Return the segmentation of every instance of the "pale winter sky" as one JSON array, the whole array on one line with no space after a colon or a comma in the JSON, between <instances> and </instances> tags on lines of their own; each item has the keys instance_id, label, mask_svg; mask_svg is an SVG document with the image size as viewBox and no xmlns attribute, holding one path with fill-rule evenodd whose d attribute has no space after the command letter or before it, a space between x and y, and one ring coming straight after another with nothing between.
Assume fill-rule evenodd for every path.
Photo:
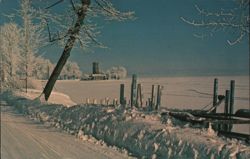
<instances>
[{"instance_id":1,"label":"pale winter sky","mask_svg":"<svg viewBox=\"0 0 250 159\"><path fill-rule=\"evenodd\" d=\"M135 11L137 20L125 22L107 22L99 21L97 22L101 28L101 33L100 41L108 46L108 49L101 49L93 48L91 52L83 51L79 49L74 49L71 54L70 60L76 61L84 72L91 72L91 62L96 61L100 62L100 67L104 70L112 66L125 66L130 74L136 73L142 76L171 76L176 75L180 76L193 75L248 75L249 63L249 40L246 38L239 44L231 46L227 43L227 39L234 39L235 35L235 31L227 30L224 32L217 32L211 36L206 36L202 39L195 37L194 34L201 34L208 35L206 29L196 28L185 23L180 18L181 16L193 19L197 19L201 18L194 6L196 4L205 9L213 11L222 8L235 8L234 0L158 0L154 1L150 0L113 0L115 6L122 10L130 10ZM14 13L14 9L18 9L19 5L18 0L5 0L0 5L0 9L1 13L0 20L0 25L9 21L1 14L5 13ZM49 58L55 63L61 54L63 49L56 46L44 48L45 57ZM68 3L67 0L63 3Z\"/></svg>"}]
</instances>

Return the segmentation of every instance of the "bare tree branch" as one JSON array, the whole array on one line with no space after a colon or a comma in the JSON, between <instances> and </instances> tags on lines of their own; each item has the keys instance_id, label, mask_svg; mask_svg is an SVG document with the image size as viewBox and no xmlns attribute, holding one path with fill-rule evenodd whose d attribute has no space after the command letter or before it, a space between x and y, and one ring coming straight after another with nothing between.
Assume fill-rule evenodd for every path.
<instances>
[{"instance_id":1,"label":"bare tree branch","mask_svg":"<svg viewBox=\"0 0 250 159\"><path fill-rule=\"evenodd\" d=\"M71 5L74 11L76 12L76 10L75 5L73 0L70 0Z\"/></svg>"},{"instance_id":2,"label":"bare tree branch","mask_svg":"<svg viewBox=\"0 0 250 159\"><path fill-rule=\"evenodd\" d=\"M60 0L47 7L44 9L49 9L64 1L65 0Z\"/></svg>"},{"instance_id":3,"label":"bare tree branch","mask_svg":"<svg viewBox=\"0 0 250 159\"><path fill-rule=\"evenodd\" d=\"M241 42L244 36L245 36L245 32L241 32L240 36L235 40L233 41L227 40L228 44L230 45L234 45L240 42L240 40Z\"/></svg>"}]
</instances>

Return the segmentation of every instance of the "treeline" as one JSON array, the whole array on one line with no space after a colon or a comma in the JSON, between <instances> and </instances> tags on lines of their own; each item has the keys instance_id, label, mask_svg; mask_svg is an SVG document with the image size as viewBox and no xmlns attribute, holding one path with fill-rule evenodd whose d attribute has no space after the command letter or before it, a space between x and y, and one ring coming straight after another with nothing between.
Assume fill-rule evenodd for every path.
<instances>
[{"instance_id":1,"label":"treeline","mask_svg":"<svg viewBox=\"0 0 250 159\"><path fill-rule=\"evenodd\" d=\"M33 44L28 44L31 49L27 49L25 37L23 31L17 24L11 22L0 26L0 63L1 81L4 86L9 87L13 87L13 85L18 85L19 80L24 80L28 78L43 80L47 80L52 72L55 66L49 59L45 59L44 57L37 55L38 53ZM82 73L77 63L76 62L68 61L60 74L59 79L63 80L72 79L82 79ZM127 70L121 66L112 67L105 72L109 79L116 79L125 78L127 75Z\"/></svg>"},{"instance_id":2,"label":"treeline","mask_svg":"<svg viewBox=\"0 0 250 159\"><path fill-rule=\"evenodd\" d=\"M39 23L35 23L37 15L39 12L31 6L30 0L20 0L20 9L15 12L14 16L10 16L10 22L4 24L0 26L0 79L1 87L10 88L16 87L25 80L30 79L42 79L40 80L48 79L50 75L54 68L54 64L51 63L51 61L41 56L41 48L42 48L48 45L48 35L43 32L46 27L46 23L43 22ZM65 78L63 77L72 78L81 78L81 72L78 65L74 62L69 61L63 71L60 78ZM14 22L19 20L18 24Z\"/></svg>"},{"instance_id":3,"label":"treeline","mask_svg":"<svg viewBox=\"0 0 250 159\"><path fill-rule=\"evenodd\" d=\"M55 66L50 60L46 59L42 56L41 48L48 46L50 36L44 33L44 30L47 30L47 21L36 19L40 17L35 15L40 14L39 10L33 9L30 0L20 0L20 9L16 11L13 15L9 15L11 21L0 26L0 81L1 87L12 88L18 86L21 82L25 80L32 79L47 80L51 74ZM83 77L78 65L74 62L68 61L64 67L58 79L80 79ZM127 72L124 67L114 67L105 72L110 78L122 78L126 77Z\"/></svg>"}]
</instances>

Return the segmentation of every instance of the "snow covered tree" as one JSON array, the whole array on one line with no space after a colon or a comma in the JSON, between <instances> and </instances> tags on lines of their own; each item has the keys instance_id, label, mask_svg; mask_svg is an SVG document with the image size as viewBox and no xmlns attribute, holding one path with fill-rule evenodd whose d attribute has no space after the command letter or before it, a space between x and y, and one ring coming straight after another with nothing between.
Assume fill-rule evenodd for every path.
<instances>
[{"instance_id":1,"label":"snow covered tree","mask_svg":"<svg viewBox=\"0 0 250 159\"><path fill-rule=\"evenodd\" d=\"M16 24L12 22L2 25L0 28L0 46L1 70L1 82L6 83L5 87L12 86L15 84L10 82L16 82L16 77L18 73L20 64L20 36L20 30Z\"/></svg>"},{"instance_id":2,"label":"snow covered tree","mask_svg":"<svg viewBox=\"0 0 250 159\"><path fill-rule=\"evenodd\" d=\"M38 60L36 60L37 53L39 48L44 45L45 39L42 32L43 30L43 26L41 23L37 23L33 22L36 20L37 12L31 5L31 0L21 0L21 6L20 13L22 21L23 22L21 31L22 33L22 48L21 57L22 63L22 72L24 77L25 75L26 79L26 83L28 80L28 78L33 76L33 72L35 72L34 68L35 69L37 65L36 62L41 62Z\"/></svg>"},{"instance_id":3,"label":"snow covered tree","mask_svg":"<svg viewBox=\"0 0 250 159\"><path fill-rule=\"evenodd\" d=\"M19 46L20 38L20 30L15 23L8 23L1 26L1 54L3 59L5 71L11 76L15 75L17 71L17 66L19 61L20 55L20 50Z\"/></svg>"},{"instance_id":4,"label":"snow covered tree","mask_svg":"<svg viewBox=\"0 0 250 159\"><path fill-rule=\"evenodd\" d=\"M71 77L75 79L75 78L80 79L82 74L82 72L81 72L79 67L77 63L75 62L71 62L69 63L70 65L71 70L70 68L69 70L69 74L70 72Z\"/></svg>"},{"instance_id":5,"label":"snow covered tree","mask_svg":"<svg viewBox=\"0 0 250 159\"><path fill-rule=\"evenodd\" d=\"M34 65L35 63L35 68L33 69L32 76L33 77L36 79L40 79L43 80L48 79L54 66L50 61L50 60L42 58L43 57L36 57L35 60Z\"/></svg>"},{"instance_id":6,"label":"snow covered tree","mask_svg":"<svg viewBox=\"0 0 250 159\"><path fill-rule=\"evenodd\" d=\"M82 74L78 65L76 62L68 61L67 62L60 75L60 79L80 79Z\"/></svg>"},{"instance_id":7,"label":"snow covered tree","mask_svg":"<svg viewBox=\"0 0 250 159\"><path fill-rule=\"evenodd\" d=\"M188 18L181 17L182 20L188 24L192 25L193 26L205 29L207 29L208 33L209 34L205 34L199 35L195 34L196 38L197 37L203 38L204 36L211 35L215 34L218 31L231 31L231 33L232 39L226 41L229 43L227 44L234 45L238 43L249 36L249 26L250 22L249 13L249 6L250 0L229 0L229 1L222 2L227 6L231 6L229 7L221 6L222 9L220 9L217 11L209 11L201 8L197 5L195 5L196 10L197 10L199 15L201 16L199 20L196 20Z\"/></svg>"},{"instance_id":8,"label":"snow covered tree","mask_svg":"<svg viewBox=\"0 0 250 159\"><path fill-rule=\"evenodd\" d=\"M127 71L125 67L119 66L117 67L113 67L106 71L108 72L105 74L109 74L108 75L111 79L115 79L126 78L127 74Z\"/></svg>"},{"instance_id":9,"label":"snow covered tree","mask_svg":"<svg viewBox=\"0 0 250 159\"><path fill-rule=\"evenodd\" d=\"M115 20L122 21L128 19L132 19L134 12L121 12L116 9L110 1L106 0L77 0L77 2L74 0L69 0L72 8L68 11L68 15L63 17L63 21L66 23L56 35L53 37L48 26L50 41L54 42L55 41L61 41L65 42L65 46L62 54L48 81L45 87L43 92L45 96L45 100L48 100L54 86L54 85L60 74L70 55L70 53L75 44L75 42L79 42L79 45L83 47L89 46L93 41L97 46L103 47L103 45L97 41L96 37L99 33L95 31L95 24L89 23L92 21L90 17L100 17L105 20ZM63 1L64 0L60 0L45 9L49 9ZM49 21L48 24L49 27ZM87 16L87 21L86 19Z\"/></svg>"}]
</instances>

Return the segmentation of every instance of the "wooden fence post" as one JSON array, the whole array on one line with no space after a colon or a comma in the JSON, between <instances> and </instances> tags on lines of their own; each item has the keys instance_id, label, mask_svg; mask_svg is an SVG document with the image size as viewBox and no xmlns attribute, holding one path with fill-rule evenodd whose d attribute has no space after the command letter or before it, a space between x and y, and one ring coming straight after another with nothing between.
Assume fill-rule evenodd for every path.
<instances>
[{"instance_id":1,"label":"wooden fence post","mask_svg":"<svg viewBox=\"0 0 250 159\"><path fill-rule=\"evenodd\" d=\"M105 100L107 107L109 104L109 98L107 96Z\"/></svg>"},{"instance_id":2,"label":"wooden fence post","mask_svg":"<svg viewBox=\"0 0 250 159\"><path fill-rule=\"evenodd\" d=\"M141 84L138 84L137 86L137 90L136 103L137 108L138 107L142 107L142 92L141 88L142 90Z\"/></svg>"},{"instance_id":3,"label":"wooden fence post","mask_svg":"<svg viewBox=\"0 0 250 159\"><path fill-rule=\"evenodd\" d=\"M218 94L218 80L216 77L214 80L213 96L213 106L216 106L217 102ZM212 112L212 113L216 113L216 107Z\"/></svg>"},{"instance_id":4,"label":"wooden fence post","mask_svg":"<svg viewBox=\"0 0 250 159\"><path fill-rule=\"evenodd\" d=\"M115 98L115 106L118 106L118 100L119 99Z\"/></svg>"},{"instance_id":5,"label":"wooden fence post","mask_svg":"<svg viewBox=\"0 0 250 159\"><path fill-rule=\"evenodd\" d=\"M127 104L127 100L125 96L124 98L124 104L126 107Z\"/></svg>"},{"instance_id":6,"label":"wooden fence post","mask_svg":"<svg viewBox=\"0 0 250 159\"><path fill-rule=\"evenodd\" d=\"M229 102L229 110L228 110L230 115L233 115L234 113L234 100L235 86L235 82L236 81L232 80L230 82L230 95L229 99L230 97ZM230 131L232 130L233 126L232 124L228 124L227 131L231 132Z\"/></svg>"},{"instance_id":7,"label":"wooden fence post","mask_svg":"<svg viewBox=\"0 0 250 159\"><path fill-rule=\"evenodd\" d=\"M151 96L151 101L150 106L151 104L150 108L151 106L151 110L155 109L154 105L155 103L154 104L155 100L155 95L154 97L155 92L154 94L155 87L156 86L152 85Z\"/></svg>"},{"instance_id":8,"label":"wooden fence post","mask_svg":"<svg viewBox=\"0 0 250 159\"><path fill-rule=\"evenodd\" d=\"M229 113L229 98L230 94L229 90L226 90L225 95L225 103L224 112L227 116ZM229 129L230 129L228 124L223 124L223 131L229 131Z\"/></svg>"},{"instance_id":9,"label":"wooden fence post","mask_svg":"<svg viewBox=\"0 0 250 159\"><path fill-rule=\"evenodd\" d=\"M125 96L124 98L125 85L124 84L120 84L120 103L121 105L125 105Z\"/></svg>"},{"instance_id":10,"label":"wooden fence post","mask_svg":"<svg viewBox=\"0 0 250 159\"><path fill-rule=\"evenodd\" d=\"M134 73L132 77L131 92L131 97L130 101L131 103L131 107L135 106L136 104L136 95L137 91L136 93L137 81L137 77Z\"/></svg>"},{"instance_id":11,"label":"wooden fence post","mask_svg":"<svg viewBox=\"0 0 250 159\"><path fill-rule=\"evenodd\" d=\"M142 108L143 104L143 99L142 88L142 84L140 84L140 95L139 93L140 99L140 105Z\"/></svg>"},{"instance_id":12,"label":"wooden fence post","mask_svg":"<svg viewBox=\"0 0 250 159\"><path fill-rule=\"evenodd\" d=\"M151 112L152 110L152 106L151 108L152 101L151 103L151 98L148 98L148 107Z\"/></svg>"},{"instance_id":13,"label":"wooden fence post","mask_svg":"<svg viewBox=\"0 0 250 159\"><path fill-rule=\"evenodd\" d=\"M95 99L93 99L93 104L97 104L97 100Z\"/></svg>"},{"instance_id":14,"label":"wooden fence post","mask_svg":"<svg viewBox=\"0 0 250 159\"><path fill-rule=\"evenodd\" d=\"M225 103L224 112L225 114L229 114L229 95L230 97L229 93L230 94L229 90L226 90L225 95Z\"/></svg>"},{"instance_id":15,"label":"wooden fence post","mask_svg":"<svg viewBox=\"0 0 250 159\"><path fill-rule=\"evenodd\" d=\"M90 104L90 99L88 97L86 100L86 104Z\"/></svg>"},{"instance_id":16,"label":"wooden fence post","mask_svg":"<svg viewBox=\"0 0 250 159\"><path fill-rule=\"evenodd\" d=\"M162 90L162 86L158 85L157 90L157 97L156 106L156 110L158 110L160 108L161 104L161 100Z\"/></svg>"},{"instance_id":17,"label":"wooden fence post","mask_svg":"<svg viewBox=\"0 0 250 159\"><path fill-rule=\"evenodd\" d=\"M234 113L234 99L235 85L235 81L233 80L231 80L230 85L230 106L229 104L230 108L229 111L230 115L233 115Z\"/></svg>"}]
</instances>

